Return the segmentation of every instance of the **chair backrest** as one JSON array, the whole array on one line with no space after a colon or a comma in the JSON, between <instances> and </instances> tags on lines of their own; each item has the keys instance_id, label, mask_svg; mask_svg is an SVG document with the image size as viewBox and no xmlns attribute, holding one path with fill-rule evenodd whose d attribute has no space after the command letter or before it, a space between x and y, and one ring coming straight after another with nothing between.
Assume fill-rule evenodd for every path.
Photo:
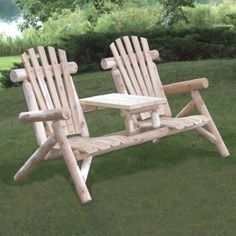
<instances>
[{"instance_id":1,"label":"chair backrest","mask_svg":"<svg viewBox=\"0 0 236 236\"><path fill-rule=\"evenodd\" d=\"M38 46L37 51L37 54L33 48L22 54L22 58L27 74L27 78L23 81L25 96L31 96L31 103L34 99L36 101L36 105L39 110L45 110L65 107L71 109L71 118L62 122L63 127L66 135L70 135L79 134L83 136L88 136L88 130L74 85L70 73L70 63L68 63L65 51L60 49L58 51L58 56L54 47L48 47L47 52L42 46ZM52 130L52 122L46 122L47 129L51 134ZM28 103L29 110L35 109L35 107L30 107Z\"/></svg>"},{"instance_id":2,"label":"chair backrest","mask_svg":"<svg viewBox=\"0 0 236 236\"><path fill-rule=\"evenodd\" d=\"M133 36L129 37L125 36L117 39L109 45L113 55L115 63L112 64L112 70L119 70L120 76L114 76L115 72L113 75L114 80L120 80L115 82L118 92L147 96L155 96L163 98L166 98L160 78L157 69L156 65L152 60L160 56L157 50L150 51L147 39L142 37ZM170 108L168 103L160 106L159 113L162 115L171 116ZM106 61L102 61L103 64Z\"/></svg>"}]
</instances>

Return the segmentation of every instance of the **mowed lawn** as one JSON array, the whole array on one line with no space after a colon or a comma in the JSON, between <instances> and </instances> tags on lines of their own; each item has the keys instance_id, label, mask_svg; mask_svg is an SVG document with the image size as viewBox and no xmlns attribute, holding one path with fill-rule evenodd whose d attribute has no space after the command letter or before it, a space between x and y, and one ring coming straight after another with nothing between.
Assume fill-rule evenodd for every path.
<instances>
[{"instance_id":1,"label":"mowed lawn","mask_svg":"<svg viewBox=\"0 0 236 236\"><path fill-rule=\"evenodd\" d=\"M159 72L164 84L200 77L208 77L210 85L208 90L200 91L231 153L231 158L223 159L216 150L215 146L192 131L170 137L157 144L148 143L94 158L88 181L88 185L94 201L86 205L81 205L77 196L71 180L62 158L42 163L23 183L13 183L13 177L15 173L37 147L31 125L20 124L17 117L20 112L27 110L21 87L0 90L0 235L22 236L29 235L39 236L46 235L135 235L197 235L234 235L236 231L236 101L236 60L205 60L205 61L170 63L159 65ZM101 73L81 74L74 77L76 87L80 97L84 97L113 92L114 88L110 72L99 72ZM123 122L117 110L104 110L86 114L87 122L92 136L100 135L123 129ZM175 115L189 100L189 94L168 97Z\"/></svg>"}]
</instances>

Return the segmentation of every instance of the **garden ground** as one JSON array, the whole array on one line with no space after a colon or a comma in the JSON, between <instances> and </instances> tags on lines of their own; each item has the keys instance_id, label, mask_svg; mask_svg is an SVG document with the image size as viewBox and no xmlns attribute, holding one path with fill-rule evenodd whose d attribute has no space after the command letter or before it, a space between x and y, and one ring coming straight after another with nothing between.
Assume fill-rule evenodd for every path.
<instances>
[{"instance_id":1,"label":"garden ground","mask_svg":"<svg viewBox=\"0 0 236 236\"><path fill-rule=\"evenodd\" d=\"M37 147L31 125L23 125L19 123L17 117L20 112L27 110L21 87L0 90L0 220L1 224L0 235L66 235L205 235L233 235L236 231L236 118L236 60L207 60L201 61L169 63L159 65L160 75L164 84L200 77L208 77L210 84L209 89L201 92L206 103L231 153L231 157L227 159L221 158L213 145L193 132L186 133L168 138L156 145L148 143L94 158L93 164L88 179L88 185L93 198L92 203L81 206L70 177L62 159L49 161L42 164L22 183L13 183L13 175ZM74 76L76 87L80 97L109 93L115 90L109 71ZM105 110L86 114L89 128L92 136L100 135L122 129L123 124L118 111L112 110ZM169 97L173 113L176 114L181 107L185 105L190 97L188 94Z\"/></svg>"}]
</instances>

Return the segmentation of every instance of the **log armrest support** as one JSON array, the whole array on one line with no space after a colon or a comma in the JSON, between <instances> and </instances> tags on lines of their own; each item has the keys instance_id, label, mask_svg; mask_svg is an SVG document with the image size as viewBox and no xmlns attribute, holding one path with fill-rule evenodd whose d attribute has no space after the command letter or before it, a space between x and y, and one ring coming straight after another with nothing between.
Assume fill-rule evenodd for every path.
<instances>
[{"instance_id":1,"label":"log armrest support","mask_svg":"<svg viewBox=\"0 0 236 236\"><path fill-rule=\"evenodd\" d=\"M19 118L21 122L26 123L44 121L50 121L65 120L69 119L71 115L70 109L68 108L61 108L57 109L43 110L38 111L34 111L24 112L20 113Z\"/></svg>"},{"instance_id":2,"label":"log armrest support","mask_svg":"<svg viewBox=\"0 0 236 236\"><path fill-rule=\"evenodd\" d=\"M189 80L166 85L163 86L165 94L167 95L171 95L181 93L190 92L194 90L197 90L204 89L208 88L209 84L208 79L206 78L199 78L197 79Z\"/></svg>"}]
</instances>

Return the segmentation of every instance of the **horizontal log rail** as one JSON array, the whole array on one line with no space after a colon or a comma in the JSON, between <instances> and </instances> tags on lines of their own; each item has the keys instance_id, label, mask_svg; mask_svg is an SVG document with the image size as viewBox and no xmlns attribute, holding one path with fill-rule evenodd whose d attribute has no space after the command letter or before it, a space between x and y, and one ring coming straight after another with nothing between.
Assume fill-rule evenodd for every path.
<instances>
[{"instance_id":1,"label":"horizontal log rail","mask_svg":"<svg viewBox=\"0 0 236 236\"><path fill-rule=\"evenodd\" d=\"M11 81L15 83L19 82L23 82L24 80L28 78L28 76L26 70L23 68L19 69L16 69L11 71L10 73L10 77ZM77 64L74 62L68 62L68 70L70 74L75 74L77 72L78 68ZM49 65L48 68L50 70L52 70L52 66ZM41 67L42 72L44 73L43 67Z\"/></svg>"},{"instance_id":2,"label":"horizontal log rail","mask_svg":"<svg viewBox=\"0 0 236 236\"><path fill-rule=\"evenodd\" d=\"M52 121L61 120L65 120L70 118L71 114L70 110L67 108L60 108L58 109L42 110L38 111L34 111L24 112L20 113L19 118L23 123L35 122L42 121Z\"/></svg>"},{"instance_id":3,"label":"horizontal log rail","mask_svg":"<svg viewBox=\"0 0 236 236\"><path fill-rule=\"evenodd\" d=\"M105 58L101 60L101 65L102 69L110 69L116 66L117 66L117 65L116 61L114 57L109 57L111 58ZM149 52L151 56L152 60L158 60L159 58L159 52L156 50L150 50Z\"/></svg>"},{"instance_id":4,"label":"horizontal log rail","mask_svg":"<svg viewBox=\"0 0 236 236\"><path fill-rule=\"evenodd\" d=\"M190 92L194 90L197 90L204 89L208 88L209 84L208 79L206 78L199 78L197 79L189 80L175 83L166 85L163 85L164 90L166 95L171 95L181 93Z\"/></svg>"}]
</instances>

